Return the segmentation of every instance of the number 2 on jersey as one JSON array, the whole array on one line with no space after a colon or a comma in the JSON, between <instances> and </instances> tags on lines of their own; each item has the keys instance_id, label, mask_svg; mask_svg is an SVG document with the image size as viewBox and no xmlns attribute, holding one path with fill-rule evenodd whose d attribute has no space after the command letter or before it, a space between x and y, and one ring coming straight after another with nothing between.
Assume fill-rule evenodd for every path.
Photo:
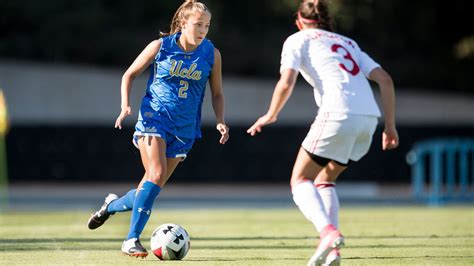
<instances>
[{"instance_id":1,"label":"number 2 on jersey","mask_svg":"<svg viewBox=\"0 0 474 266\"><path fill-rule=\"evenodd\" d=\"M179 88L178 96L181 98L187 98L187 92L186 92L188 89L189 83L187 81L181 80L180 81L180 85L183 86Z\"/></svg>"},{"instance_id":2,"label":"number 2 on jersey","mask_svg":"<svg viewBox=\"0 0 474 266\"><path fill-rule=\"evenodd\" d=\"M331 49L332 51L340 54L343 55L343 58L351 62L352 64L352 69L349 69L347 65L342 63L339 64L339 68L340 67L347 72L354 76L358 74L360 70L359 66L358 65L355 61L352 56L347 49L342 46L338 44L335 44L331 46Z\"/></svg>"}]
</instances>

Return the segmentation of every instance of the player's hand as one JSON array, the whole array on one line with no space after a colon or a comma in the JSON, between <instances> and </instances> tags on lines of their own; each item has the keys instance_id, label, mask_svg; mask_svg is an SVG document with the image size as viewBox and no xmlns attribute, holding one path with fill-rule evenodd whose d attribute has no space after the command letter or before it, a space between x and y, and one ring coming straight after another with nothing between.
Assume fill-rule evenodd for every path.
<instances>
[{"instance_id":1,"label":"player's hand","mask_svg":"<svg viewBox=\"0 0 474 266\"><path fill-rule=\"evenodd\" d=\"M386 129L383 131L382 140L382 146L383 150L388 150L397 148L399 144L399 139L397 131L395 128L391 129L384 128Z\"/></svg>"},{"instance_id":2,"label":"player's hand","mask_svg":"<svg viewBox=\"0 0 474 266\"><path fill-rule=\"evenodd\" d=\"M122 108L121 112L116 120L115 124L115 128L117 128L122 129L122 128L121 124L123 120L124 120L126 116L128 116L132 113L131 111L131 107L129 106Z\"/></svg>"},{"instance_id":3,"label":"player's hand","mask_svg":"<svg viewBox=\"0 0 474 266\"><path fill-rule=\"evenodd\" d=\"M221 133L221 137L219 141L221 144L225 144L228 141L229 137L229 128L223 123L218 123L216 127L217 130Z\"/></svg>"},{"instance_id":4,"label":"player's hand","mask_svg":"<svg viewBox=\"0 0 474 266\"><path fill-rule=\"evenodd\" d=\"M276 117L271 116L267 114L265 115L260 117L247 131L251 136L255 136L256 134L261 132L263 126L273 123L277 120Z\"/></svg>"}]
</instances>

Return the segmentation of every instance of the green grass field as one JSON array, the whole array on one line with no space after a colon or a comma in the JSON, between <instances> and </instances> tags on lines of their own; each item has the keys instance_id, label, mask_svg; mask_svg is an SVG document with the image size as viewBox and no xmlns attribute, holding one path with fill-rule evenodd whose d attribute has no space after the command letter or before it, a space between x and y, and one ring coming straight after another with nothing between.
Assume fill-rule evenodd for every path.
<instances>
[{"instance_id":1,"label":"green grass field","mask_svg":"<svg viewBox=\"0 0 474 266\"><path fill-rule=\"evenodd\" d=\"M191 237L191 249L183 261L161 262L151 254L144 260L127 257L121 254L120 247L128 228L129 214L119 214L114 216L102 227L94 231L87 230L86 223L89 213L81 211L71 212L29 213L25 212L0 214L0 265L155 265L305 265L307 260L312 254L317 241L313 227L303 217L296 208L290 209L226 209L204 210L198 209L176 210L155 210L144 232L142 242L149 249L149 237L154 228L163 223L170 222L180 224L186 228ZM420 207L350 207L341 209L341 228L346 238L346 246L342 249L343 265L474 265L474 209L467 207L432 208Z\"/></svg>"}]
</instances>

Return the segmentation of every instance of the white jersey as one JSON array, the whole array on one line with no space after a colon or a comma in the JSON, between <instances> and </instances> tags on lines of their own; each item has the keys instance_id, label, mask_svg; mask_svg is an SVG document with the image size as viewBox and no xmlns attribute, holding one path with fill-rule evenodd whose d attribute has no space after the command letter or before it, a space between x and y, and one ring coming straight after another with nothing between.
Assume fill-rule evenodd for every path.
<instances>
[{"instance_id":1,"label":"white jersey","mask_svg":"<svg viewBox=\"0 0 474 266\"><path fill-rule=\"evenodd\" d=\"M319 29L307 29L298 32L288 37L283 46L280 71L281 72L287 69L293 69L300 72L305 79L314 89L314 95L316 103L319 107L319 113L330 112L349 114L377 116L381 115L367 78L371 71L380 66L364 52L360 50L356 42L344 36Z\"/></svg>"}]
</instances>

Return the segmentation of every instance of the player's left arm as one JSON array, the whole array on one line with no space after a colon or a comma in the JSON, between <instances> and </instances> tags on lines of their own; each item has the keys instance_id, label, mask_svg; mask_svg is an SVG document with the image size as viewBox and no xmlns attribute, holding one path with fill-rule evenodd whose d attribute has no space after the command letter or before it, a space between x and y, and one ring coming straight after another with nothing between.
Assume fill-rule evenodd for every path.
<instances>
[{"instance_id":1,"label":"player's left arm","mask_svg":"<svg viewBox=\"0 0 474 266\"><path fill-rule=\"evenodd\" d=\"M221 134L220 143L225 144L229 138L229 129L225 123L224 116L224 98L222 86L222 66L221 55L218 49L214 47L214 62L213 67L210 74L209 83L211 91L211 96L213 109L216 117L217 124L216 128Z\"/></svg>"},{"instance_id":2,"label":"player's left arm","mask_svg":"<svg viewBox=\"0 0 474 266\"><path fill-rule=\"evenodd\" d=\"M275 87L270 106L266 114L260 117L246 132L253 136L261 132L263 126L276 122L278 115L284 106L291 95L295 85L297 78L299 72L297 70L290 68L282 71L280 78L278 82Z\"/></svg>"}]
</instances>

